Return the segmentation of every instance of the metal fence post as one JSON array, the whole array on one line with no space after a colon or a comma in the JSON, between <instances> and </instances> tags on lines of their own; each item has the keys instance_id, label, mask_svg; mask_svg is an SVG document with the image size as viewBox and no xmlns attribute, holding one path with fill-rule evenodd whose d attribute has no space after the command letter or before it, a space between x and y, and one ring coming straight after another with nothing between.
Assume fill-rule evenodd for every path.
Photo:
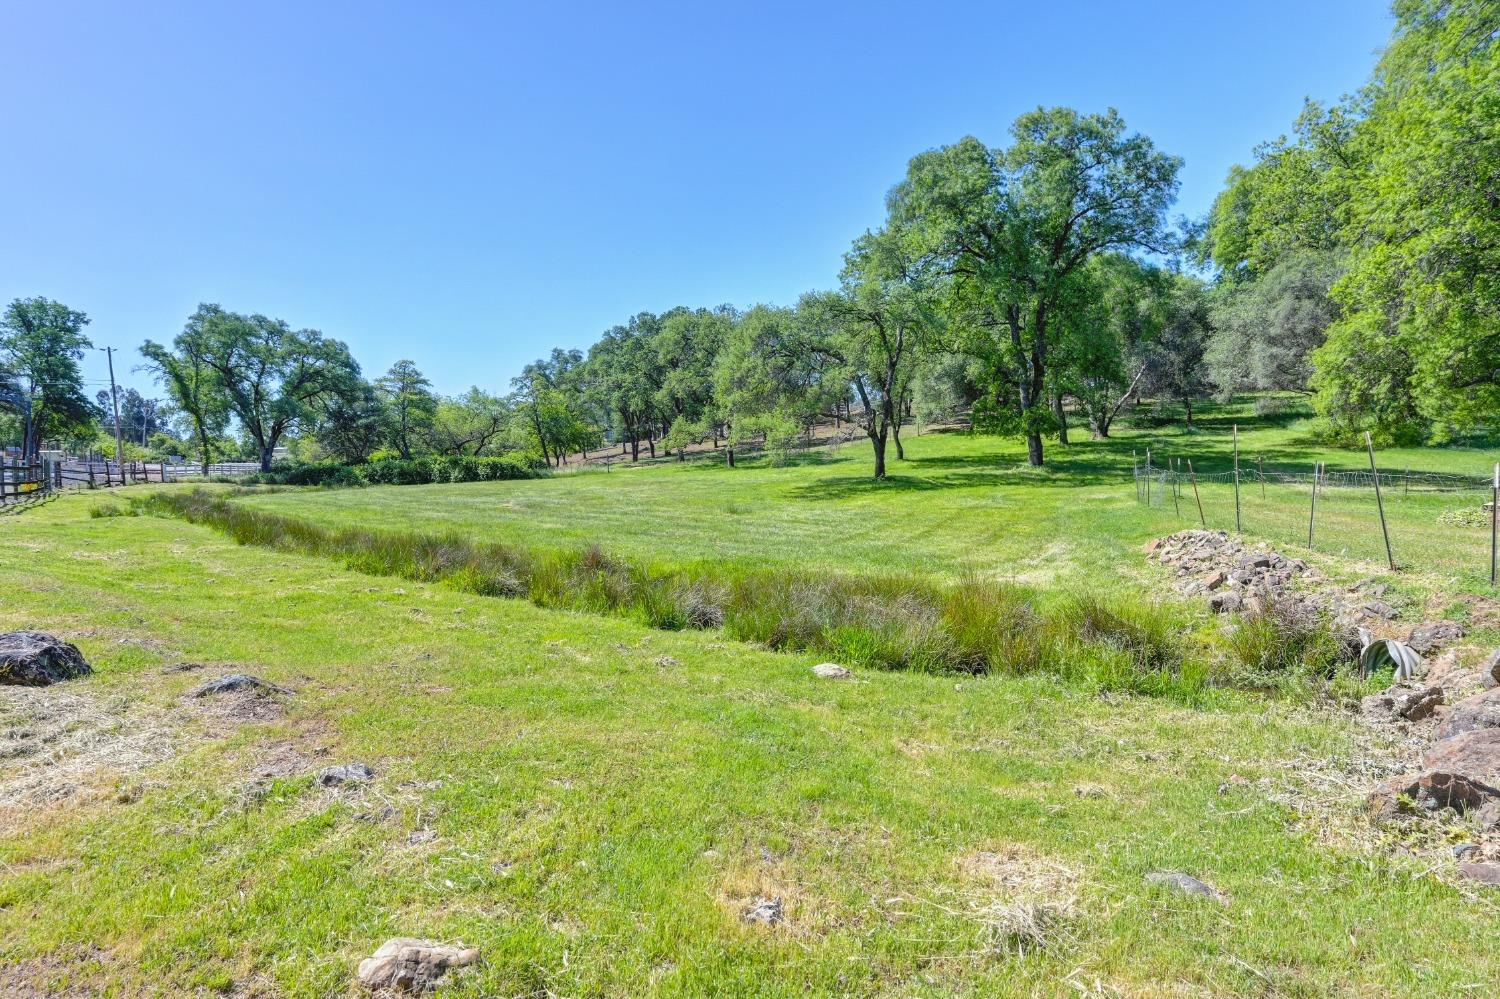
<instances>
[{"instance_id":1,"label":"metal fence post","mask_svg":"<svg viewBox=\"0 0 1500 999\"><path fill-rule=\"evenodd\" d=\"M1378 469L1376 463L1370 431L1366 431L1367 450L1369 455L1378 509L1389 566L1393 572L1396 568L1392 552L1386 520L1383 508L1383 501L1380 486Z\"/></svg>"},{"instance_id":2,"label":"metal fence post","mask_svg":"<svg viewBox=\"0 0 1500 999\"><path fill-rule=\"evenodd\" d=\"M1206 528L1206 520L1201 502L1201 497L1198 490L1195 473L1192 462L1188 458L1187 463L1195 499L1200 517L1200 523L1202 527Z\"/></svg>"},{"instance_id":3,"label":"metal fence post","mask_svg":"<svg viewBox=\"0 0 1500 999\"><path fill-rule=\"evenodd\" d=\"M1237 424L1232 426L1233 440L1233 472L1235 507L1235 528L1237 533L1242 532L1241 521L1240 484L1239 457Z\"/></svg>"}]
</instances>

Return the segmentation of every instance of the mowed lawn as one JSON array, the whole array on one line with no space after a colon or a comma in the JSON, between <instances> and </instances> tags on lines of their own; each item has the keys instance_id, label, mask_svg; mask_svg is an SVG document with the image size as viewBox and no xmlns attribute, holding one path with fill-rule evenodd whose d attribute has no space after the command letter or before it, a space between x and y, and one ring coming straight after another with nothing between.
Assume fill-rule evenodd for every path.
<instances>
[{"instance_id":1,"label":"mowed lawn","mask_svg":"<svg viewBox=\"0 0 1500 999\"><path fill-rule=\"evenodd\" d=\"M1344 719L1225 692L1201 710L1154 698L1106 697L1038 677L981 679L879 672L836 683L812 677L809 658L772 654L704 632L673 634L430 586L348 573L320 560L237 546L211 530L157 517L88 518L91 497L69 497L3 524L1 626L52 629L78 642L99 672L42 694L108 706L124 734L155 727L171 737L171 756L130 772L124 753L68 775L69 796L0 807L0 983L22 994L352 995L355 964L391 935L430 936L479 946L486 962L449 991L456 996L1490 994L1500 987L1496 906L1443 883L1444 864L1379 850L1358 812L1358 779L1341 772L1366 737ZM205 677L245 669L291 689L283 717L228 721L185 694ZM1227 905L1178 895L1142 880L1153 869L1189 871L1225 892ZM354 759L375 767L371 786L341 793L314 785L317 768ZM742 911L760 897L782 899L785 921L771 928L743 923ZM35 759L0 759L3 789ZM1009 933L1040 919L1036 940ZM19 695L5 695L13 737ZM207 664L200 671L161 672L179 662Z\"/></svg>"},{"instance_id":2,"label":"mowed lawn","mask_svg":"<svg viewBox=\"0 0 1500 999\"><path fill-rule=\"evenodd\" d=\"M1049 445L1046 468L1030 469L1018 441L952 432L907 437L908 461L891 460L889 479L875 483L867 441L795 456L786 467L769 467L764 458L733 470L710 458L562 474L538 481L293 491L242 498L244 504L329 525L446 533L539 547L572 548L591 545L644 562L724 561L747 565L792 565L855 572L917 571L954 579L969 573L1040 585L1089 586L1141 579L1140 545L1147 539L1201 523L1196 502L1185 482L1177 503L1157 489L1150 508L1138 502L1130 468L1151 449L1157 467L1170 458L1205 475L1199 495L1208 527L1234 529L1233 487L1209 479L1232 468L1232 427L1239 423L1242 460L1242 522L1245 533L1302 553L1307 541L1308 487L1272 485L1265 495L1249 479L1259 460L1268 468L1309 472L1317 459L1335 470L1368 470L1366 454L1312 446L1295 421L1257 418L1248 403L1204 409L1192 434L1175 425L1151 430L1119 430L1110 440L1094 441L1076 430L1070 446ZM1477 520L1488 492L1432 493L1391 489L1385 498L1394 547L1405 577L1416 590L1488 590L1489 530ZM1360 575L1383 571L1385 556L1373 492L1367 489L1331 489L1325 496L1315 549L1334 573ZM1388 469L1486 476L1500 450L1423 448L1386 451L1379 457ZM1442 519L1462 510L1472 517L1467 525Z\"/></svg>"}]
</instances>

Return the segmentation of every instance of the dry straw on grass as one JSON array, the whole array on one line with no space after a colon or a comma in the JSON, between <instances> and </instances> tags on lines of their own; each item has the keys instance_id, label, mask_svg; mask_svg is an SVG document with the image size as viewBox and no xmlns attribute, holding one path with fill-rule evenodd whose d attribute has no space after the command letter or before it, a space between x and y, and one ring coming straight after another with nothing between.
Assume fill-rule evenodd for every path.
<instances>
[{"instance_id":1,"label":"dry straw on grass","mask_svg":"<svg viewBox=\"0 0 1500 999\"><path fill-rule=\"evenodd\" d=\"M0 703L0 810L24 811L56 802L135 772L170 755L174 744L167 726L158 719L127 712L123 701L97 699L57 688L10 688Z\"/></svg>"}]
</instances>

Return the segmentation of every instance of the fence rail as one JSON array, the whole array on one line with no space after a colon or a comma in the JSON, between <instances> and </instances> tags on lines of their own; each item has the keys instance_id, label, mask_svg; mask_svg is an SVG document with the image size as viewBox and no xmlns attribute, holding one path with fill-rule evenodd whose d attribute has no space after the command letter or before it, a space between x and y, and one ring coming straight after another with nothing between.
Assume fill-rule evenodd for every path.
<instances>
[{"instance_id":1,"label":"fence rail","mask_svg":"<svg viewBox=\"0 0 1500 999\"><path fill-rule=\"evenodd\" d=\"M204 467L200 464L136 461L120 461L46 457L32 461L0 457L0 505L30 504L49 494L68 489L108 488L140 483L158 482L163 483L204 477ZM207 471L208 477L245 475L260 470L256 462L224 462L210 464Z\"/></svg>"}]
</instances>

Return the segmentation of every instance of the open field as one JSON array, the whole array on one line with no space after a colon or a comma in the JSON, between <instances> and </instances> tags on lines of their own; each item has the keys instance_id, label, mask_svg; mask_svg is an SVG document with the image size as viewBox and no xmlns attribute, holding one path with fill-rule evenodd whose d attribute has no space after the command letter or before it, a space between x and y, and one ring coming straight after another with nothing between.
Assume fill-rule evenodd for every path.
<instances>
[{"instance_id":1,"label":"open field","mask_svg":"<svg viewBox=\"0 0 1500 999\"><path fill-rule=\"evenodd\" d=\"M1211 708L1187 709L1167 699L1098 696L1052 680L879 673L843 683L814 680L806 657L772 654L704 632L678 634L335 569L326 561L238 546L206 528L154 517L88 518L94 498L68 497L7 525L0 567L10 585L0 625L49 627L78 642L99 672L66 688L170 739L172 753L139 769L71 770L72 797L9 804L3 815L0 930L8 991L137 994L151 990L314 996L349 993L352 966L389 935L430 935L480 946L487 963L448 995L1010 995L1115 994L1461 995L1500 989L1489 946L1498 920L1495 904L1443 883L1443 861L1385 854L1356 808L1360 779L1342 768L1372 749L1342 717L1224 692ZM282 717L223 718L184 694L205 676L243 668L292 689ZM1156 868L1192 871L1228 894L1227 908L1142 883ZM309 776L323 765L359 759L378 777L364 790L324 791ZM773 928L743 924L739 914L755 896L782 898L787 921ZM177 662L209 663L203 670L162 674Z\"/></svg>"},{"instance_id":2,"label":"open field","mask_svg":"<svg viewBox=\"0 0 1500 999\"><path fill-rule=\"evenodd\" d=\"M907 462L893 461L887 482L872 481L867 442L800 455L788 467L728 469L710 460L561 475L542 481L288 492L245 498L243 504L332 526L452 533L490 541L565 548L593 545L640 560L682 564L706 560L748 565L818 566L848 572L914 571L952 579L971 573L1026 583L1089 585L1125 581L1138 574L1138 546L1152 537L1198 523L1191 494L1177 511L1159 495L1154 509L1138 504L1130 477L1133 455L1192 460L1197 471L1211 477L1231 468L1231 425L1241 423L1242 467L1248 472L1259 457L1268 469L1307 471L1320 459L1332 470L1369 470L1364 452L1319 448L1303 439L1295 421L1255 418L1248 404L1205 408L1192 435L1178 427L1120 432L1110 439L1050 447L1045 469L1028 468L1019 442L952 432L910 438ZM1488 528L1444 523L1443 514L1463 510L1477 516L1487 492L1432 493L1387 490L1387 511L1404 583L1416 592L1439 589L1488 590ZM1324 504L1314 551L1341 556L1329 569L1359 575L1385 571L1373 491L1331 489ZM1273 486L1265 499L1249 485L1241 489L1245 530L1291 549L1306 545L1307 490ZM1425 449L1395 449L1378 455L1385 469L1487 476L1500 449ZM1232 489L1204 480L1200 490L1209 527L1234 529Z\"/></svg>"}]
</instances>

